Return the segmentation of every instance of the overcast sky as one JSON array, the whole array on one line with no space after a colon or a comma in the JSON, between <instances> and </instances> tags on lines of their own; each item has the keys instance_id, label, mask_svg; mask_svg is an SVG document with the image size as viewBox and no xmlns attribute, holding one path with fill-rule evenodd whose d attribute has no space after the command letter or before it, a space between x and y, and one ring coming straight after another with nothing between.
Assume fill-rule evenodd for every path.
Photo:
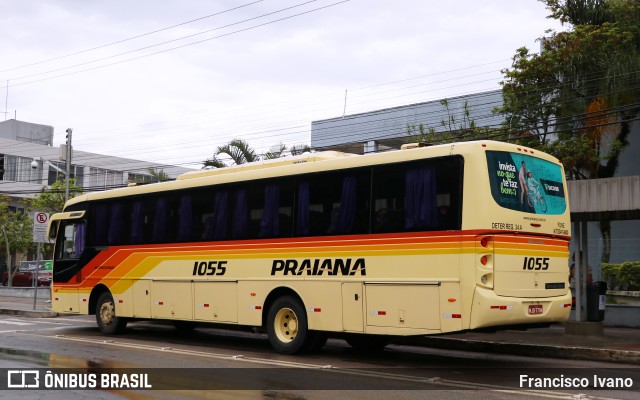
<instances>
[{"instance_id":1,"label":"overcast sky","mask_svg":"<svg viewBox=\"0 0 640 400\"><path fill-rule=\"evenodd\" d=\"M289 145L310 142L310 121L343 115L347 89L346 114L438 99L499 88L500 70L509 66L516 49L524 45L536 51L545 29L562 29L556 21L545 18L550 13L536 0L482 0L443 1L423 0L263 0L165 0L0 0L0 120L17 116L18 120L54 126L54 147L65 141L65 129L74 128L73 146L80 150L196 168L221 145L234 138L244 138L261 153L279 142Z\"/></svg>"}]
</instances>

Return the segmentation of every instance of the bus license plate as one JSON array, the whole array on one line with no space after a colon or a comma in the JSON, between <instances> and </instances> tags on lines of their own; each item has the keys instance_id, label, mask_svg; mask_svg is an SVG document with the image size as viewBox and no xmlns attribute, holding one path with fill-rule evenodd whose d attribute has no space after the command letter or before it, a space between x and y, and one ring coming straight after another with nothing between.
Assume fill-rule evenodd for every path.
<instances>
[{"instance_id":1,"label":"bus license plate","mask_svg":"<svg viewBox=\"0 0 640 400\"><path fill-rule=\"evenodd\" d=\"M529 305L528 308L528 313L531 314L542 314L543 312L543 306L541 305Z\"/></svg>"}]
</instances>

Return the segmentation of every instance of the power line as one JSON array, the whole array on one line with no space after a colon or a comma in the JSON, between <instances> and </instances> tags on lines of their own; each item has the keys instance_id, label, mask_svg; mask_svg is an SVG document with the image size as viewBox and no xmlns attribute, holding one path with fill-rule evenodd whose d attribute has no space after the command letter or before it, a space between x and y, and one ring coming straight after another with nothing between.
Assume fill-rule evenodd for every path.
<instances>
[{"instance_id":1,"label":"power line","mask_svg":"<svg viewBox=\"0 0 640 400\"><path fill-rule=\"evenodd\" d=\"M143 55L119 61L68 73L26 82L13 84L8 87L14 87L32 84L44 81L73 75L134 61L164 53L184 48L244 32L287 20L311 13L331 7L350 1L351 0L343 0L331 4L295 14L270 21L209 38L185 44ZM88 62L43 73L36 74L19 78L12 78L7 80L12 80L23 79L48 73L56 72L112 58L172 42L183 39L179 38L163 43L146 47L97 60ZM213 29L208 32L236 25L284 11L310 3L319 0L311 0L306 2L257 17L251 18L222 27ZM186 37L195 36L195 34Z\"/></svg>"},{"instance_id":2,"label":"power line","mask_svg":"<svg viewBox=\"0 0 640 400\"><path fill-rule=\"evenodd\" d=\"M2 70L0 72L1 73L17 70L58 60L82 54L112 46L144 37L189 24L233 11L264 1L265 0L258 0L235 7L219 12L183 22L163 28L152 31L116 41L100 45L87 49L47 59Z\"/></svg>"}]
</instances>

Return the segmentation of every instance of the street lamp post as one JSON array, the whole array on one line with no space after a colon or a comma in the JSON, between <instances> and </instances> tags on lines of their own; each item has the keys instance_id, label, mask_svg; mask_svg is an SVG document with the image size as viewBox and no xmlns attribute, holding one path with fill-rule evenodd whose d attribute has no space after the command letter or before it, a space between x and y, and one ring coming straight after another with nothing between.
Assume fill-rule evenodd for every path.
<instances>
[{"instance_id":1,"label":"street lamp post","mask_svg":"<svg viewBox=\"0 0 640 400\"><path fill-rule=\"evenodd\" d=\"M67 140L66 145L66 166L65 189L65 204L69 200L70 182L70 172L71 166L72 148L71 150L72 142L72 128L68 128L66 131L67 135L66 136Z\"/></svg>"}]
</instances>

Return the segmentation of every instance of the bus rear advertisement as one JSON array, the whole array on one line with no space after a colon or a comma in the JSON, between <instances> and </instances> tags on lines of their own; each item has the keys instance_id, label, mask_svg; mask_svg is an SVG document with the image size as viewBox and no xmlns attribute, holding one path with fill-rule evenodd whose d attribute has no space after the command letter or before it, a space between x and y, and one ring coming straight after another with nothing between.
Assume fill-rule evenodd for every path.
<instances>
[{"instance_id":1,"label":"bus rear advertisement","mask_svg":"<svg viewBox=\"0 0 640 400\"><path fill-rule=\"evenodd\" d=\"M51 217L49 236L55 240L52 296L53 310L63 314L95 314L98 327L103 334L119 334L133 320L155 319L172 321L180 329L204 324L237 325L266 332L275 351L288 354L319 350L330 336L345 338L355 348L367 350L384 347L393 336L440 334L483 328L542 325L567 320L571 307L568 260L570 221L563 168L555 158L530 148L492 141L479 141L407 149L367 155L321 152L225 168L187 173L174 181L86 194L68 201L63 212Z\"/></svg>"}]
</instances>

